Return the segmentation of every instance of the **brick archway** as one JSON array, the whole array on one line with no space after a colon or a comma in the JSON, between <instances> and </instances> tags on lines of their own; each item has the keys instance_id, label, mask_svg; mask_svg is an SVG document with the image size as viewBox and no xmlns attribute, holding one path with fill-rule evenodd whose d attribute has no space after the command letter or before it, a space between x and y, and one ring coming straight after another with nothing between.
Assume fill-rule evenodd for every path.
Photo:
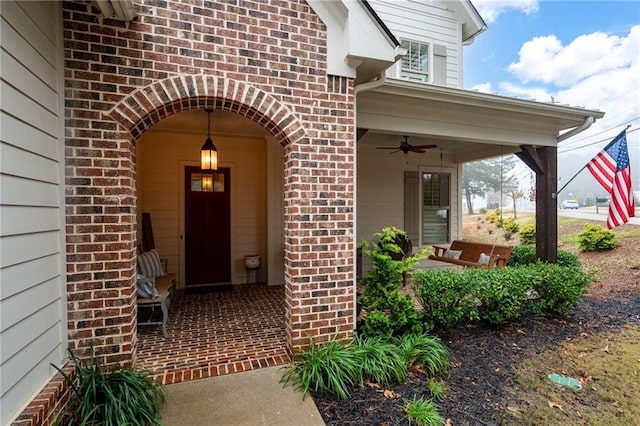
<instances>
[{"instance_id":1,"label":"brick archway","mask_svg":"<svg viewBox=\"0 0 640 426\"><path fill-rule=\"evenodd\" d=\"M229 111L250 119L260 125L274 137L285 149L285 158L300 150L300 144L305 145L309 144L305 129L300 121L290 108L268 93L249 84L220 77L203 75L184 75L161 80L133 92L124 98L109 111L104 113L104 119L117 124L128 137L132 146L150 127L169 116L182 111L207 108ZM289 291L285 291L288 350L299 345L294 335L299 327L300 318L293 315L296 306L295 291L291 291L292 281L285 278L285 285ZM289 261L285 260L285 270L300 269ZM285 218L285 228L296 226ZM136 346L135 335L132 335L132 349ZM284 273L290 277L298 273ZM135 169L135 164L130 162L131 167ZM133 259L132 267L135 268L135 259ZM132 355L135 360L135 349L134 349ZM286 161L288 169L291 163ZM135 324L135 318L130 319Z\"/></svg>"},{"instance_id":2,"label":"brick archway","mask_svg":"<svg viewBox=\"0 0 640 426\"><path fill-rule=\"evenodd\" d=\"M231 111L248 118L263 126L268 131L284 146L288 145L305 137L304 128L289 108L267 93L253 86L237 81L214 76L200 75L186 75L167 78L135 91L126 97L105 115L128 130L135 141L144 131L164 118L178 112L195 108L210 108Z\"/></svg>"}]
</instances>

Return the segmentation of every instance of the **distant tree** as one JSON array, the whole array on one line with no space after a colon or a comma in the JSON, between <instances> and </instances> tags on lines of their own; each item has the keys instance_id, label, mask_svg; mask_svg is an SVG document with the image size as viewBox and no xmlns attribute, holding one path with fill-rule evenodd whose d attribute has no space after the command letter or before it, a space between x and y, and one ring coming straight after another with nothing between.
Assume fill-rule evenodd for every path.
<instances>
[{"instance_id":1,"label":"distant tree","mask_svg":"<svg viewBox=\"0 0 640 426\"><path fill-rule=\"evenodd\" d=\"M517 204L517 200L524 198L525 195L523 191L522 191L518 188L509 191L509 195L513 202L513 218L516 219L517 217L517 213L516 208Z\"/></svg>"},{"instance_id":2,"label":"distant tree","mask_svg":"<svg viewBox=\"0 0 640 426\"><path fill-rule=\"evenodd\" d=\"M516 162L516 157L510 155L507 156L467 163L463 165L463 182L462 186L463 194L466 200L468 214L474 214L473 207L471 201L473 196L484 196L488 190L492 189L497 192L503 191L513 185L513 182L517 183L516 177L510 174L514 167Z\"/></svg>"}]
</instances>

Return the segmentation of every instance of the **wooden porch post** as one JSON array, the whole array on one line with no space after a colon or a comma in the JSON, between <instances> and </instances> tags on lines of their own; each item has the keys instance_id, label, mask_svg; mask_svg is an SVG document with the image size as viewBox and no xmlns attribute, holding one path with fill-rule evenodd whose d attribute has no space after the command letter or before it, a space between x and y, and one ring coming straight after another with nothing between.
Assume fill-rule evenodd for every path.
<instances>
[{"instance_id":1,"label":"wooden porch post","mask_svg":"<svg viewBox=\"0 0 640 426\"><path fill-rule=\"evenodd\" d=\"M544 166L544 174L536 175L536 254L539 259L552 263L557 263L557 151L557 147L541 147L537 151Z\"/></svg>"},{"instance_id":2,"label":"wooden porch post","mask_svg":"<svg viewBox=\"0 0 640 426\"><path fill-rule=\"evenodd\" d=\"M557 147L545 147L535 148L531 146L521 146L522 152L515 154L536 173L536 255L539 259L552 263L557 263Z\"/></svg>"}]
</instances>

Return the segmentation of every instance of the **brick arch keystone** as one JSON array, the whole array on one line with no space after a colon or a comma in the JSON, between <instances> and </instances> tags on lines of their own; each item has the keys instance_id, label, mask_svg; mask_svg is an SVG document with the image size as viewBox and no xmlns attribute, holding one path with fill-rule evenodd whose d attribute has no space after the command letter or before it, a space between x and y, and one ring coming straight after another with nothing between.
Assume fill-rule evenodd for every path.
<instances>
[{"instance_id":1,"label":"brick arch keystone","mask_svg":"<svg viewBox=\"0 0 640 426\"><path fill-rule=\"evenodd\" d=\"M199 75L180 75L161 80L133 92L120 101L106 116L118 123L130 132L134 140L138 139L149 127L170 115L182 111L197 108L201 109L208 108L231 111L248 118L261 125L268 131L284 146L297 141L305 137L305 129L290 108L266 92L260 89L243 82L215 76Z\"/></svg>"}]
</instances>

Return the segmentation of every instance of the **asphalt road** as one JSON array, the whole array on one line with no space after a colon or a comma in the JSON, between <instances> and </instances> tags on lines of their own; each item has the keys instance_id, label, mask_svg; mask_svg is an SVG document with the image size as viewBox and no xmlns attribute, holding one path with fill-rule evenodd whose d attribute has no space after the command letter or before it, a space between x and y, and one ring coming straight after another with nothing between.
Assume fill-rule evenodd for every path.
<instances>
[{"instance_id":1,"label":"asphalt road","mask_svg":"<svg viewBox=\"0 0 640 426\"><path fill-rule=\"evenodd\" d=\"M563 216L591 220L596 220L606 222L608 213L608 207L598 207L598 213L596 213L595 208L564 209L558 209L558 216ZM636 208L636 216L630 219L628 223L636 225L640 225L640 209Z\"/></svg>"}]
</instances>

